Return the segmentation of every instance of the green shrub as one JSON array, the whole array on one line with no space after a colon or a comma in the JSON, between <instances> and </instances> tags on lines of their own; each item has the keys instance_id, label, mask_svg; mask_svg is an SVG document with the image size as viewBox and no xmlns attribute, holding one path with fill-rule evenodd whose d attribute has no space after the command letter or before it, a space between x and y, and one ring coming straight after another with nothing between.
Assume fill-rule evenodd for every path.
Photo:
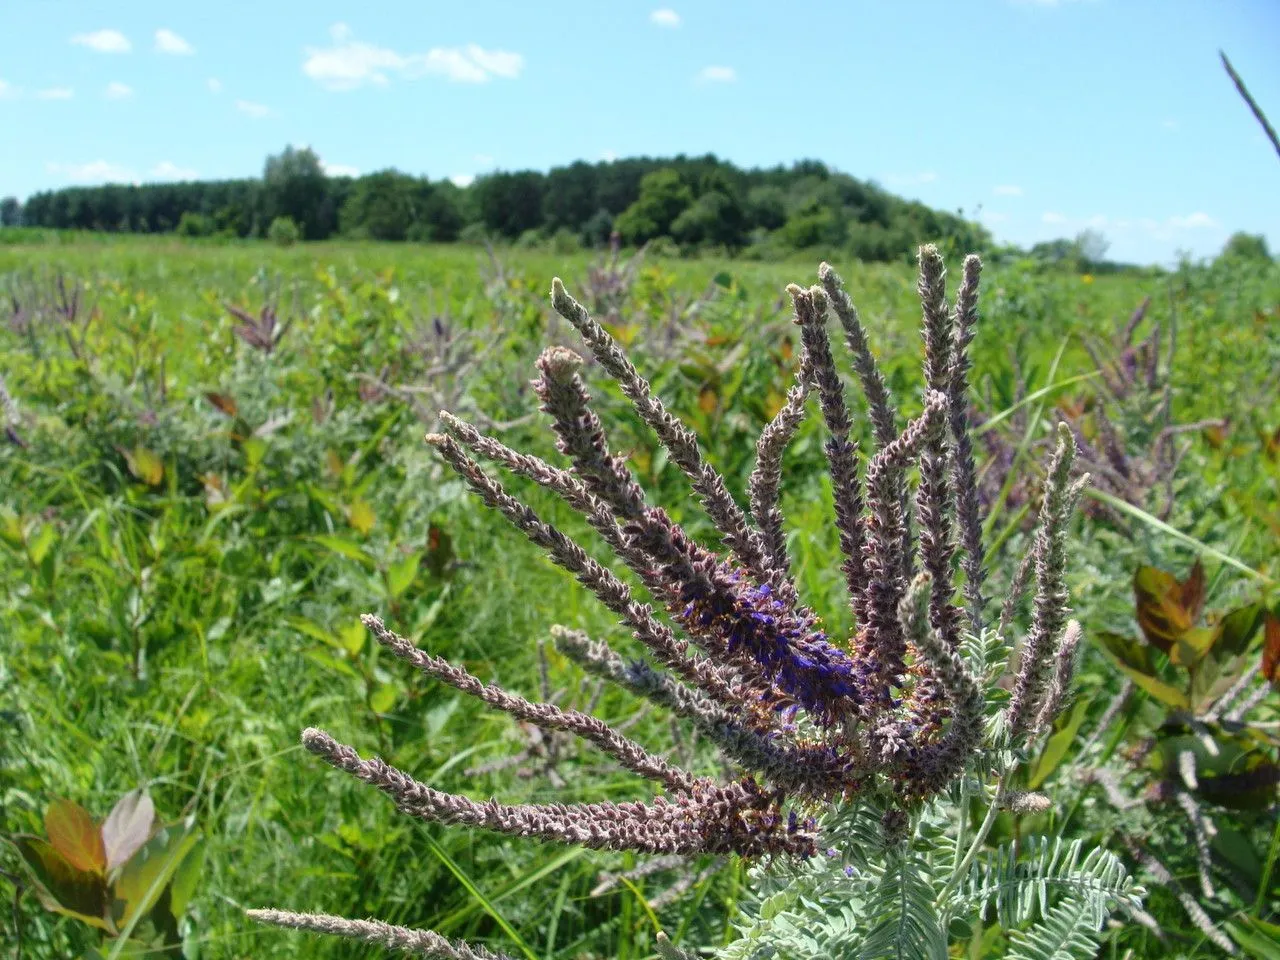
<instances>
[{"instance_id":1,"label":"green shrub","mask_svg":"<svg viewBox=\"0 0 1280 960\"><path fill-rule=\"evenodd\" d=\"M291 246L301 239L300 229L291 217L283 216L274 218L269 227L267 233L267 239L278 246L285 247Z\"/></svg>"}]
</instances>

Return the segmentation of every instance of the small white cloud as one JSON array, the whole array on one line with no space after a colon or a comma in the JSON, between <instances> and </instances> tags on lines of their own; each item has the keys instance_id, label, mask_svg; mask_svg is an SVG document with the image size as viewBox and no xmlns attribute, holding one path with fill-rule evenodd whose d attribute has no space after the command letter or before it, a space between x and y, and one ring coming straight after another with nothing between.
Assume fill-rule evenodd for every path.
<instances>
[{"instance_id":1,"label":"small white cloud","mask_svg":"<svg viewBox=\"0 0 1280 960\"><path fill-rule=\"evenodd\" d=\"M155 41L155 48L157 52L174 55L191 55L195 54L195 48L184 38L173 31L166 28L156 30L154 37Z\"/></svg>"},{"instance_id":2,"label":"small white cloud","mask_svg":"<svg viewBox=\"0 0 1280 960\"><path fill-rule=\"evenodd\" d=\"M272 112L270 108L263 104L245 100L237 100L234 105L238 111L254 119L261 119L270 116Z\"/></svg>"},{"instance_id":3,"label":"small white cloud","mask_svg":"<svg viewBox=\"0 0 1280 960\"><path fill-rule=\"evenodd\" d=\"M64 87L60 86L56 87L47 88L37 91L35 95L37 99L46 100L64 100L71 99L74 95L74 90L70 87Z\"/></svg>"},{"instance_id":4,"label":"small white cloud","mask_svg":"<svg viewBox=\"0 0 1280 960\"><path fill-rule=\"evenodd\" d=\"M1166 119L1162 121L1161 126L1168 131L1175 132L1180 129L1180 125L1178 121L1174 119Z\"/></svg>"},{"instance_id":5,"label":"small white cloud","mask_svg":"<svg viewBox=\"0 0 1280 960\"><path fill-rule=\"evenodd\" d=\"M11 84L0 78L0 99L13 99L17 97L19 93L18 89Z\"/></svg>"},{"instance_id":6,"label":"small white cloud","mask_svg":"<svg viewBox=\"0 0 1280 960\"><path fill-rule=\"evenodd\" d=\"M103 96L108 99L113 100L127 99L133 95L133 88L119 81L113 81L107 85L104 91Z\"/></svg>"},{"instance_id":7,"label":"small white cloud","mask_svg":"<svg viewBox=\"0 0 1280 960\"><path fill-rule=\"evenodd\" d=\"M214 94L219 94L223 88L222 82L217 78L210 77L206 82L207 87L210 92Z\"/></svg>"},{"instance_id":8,"label":"small white cloud","mask_svg":"<svg viewBox=\"0 0 1280 960\"><path fill-rule=\"evenodd\" d=\"M485 154L477 154L472 158L476 164L481 167L492 167L495 162L492 156Z\"/></svg>"},{"instance_id":9,"label":"small white cloud","mask_svg":"<svg viewBox=\"0 0 1280 960\"><path fill-rule=\"evenodd\" d=\"M49 163L45 165L49 172L61 175L74 182L85 183L124 183L137 182L136 174L128 168L117 165L104 160L97 160L81 164L71 164Z\"/></svg>"},{"instance_id":10,"label":"small white cloud","mask_svg":"<svg viewBox=\"0 0 1280 960\"><path fill-rule=\"evenodd\" d=\"M155 180L190 181L198 179L199 173L192 168L182 167L166 159L153 167L150 173L150 177Z\"/></svg>"},{"instance_id":11,"label":"small white cloud","mask_svg":"<svg viewBox=\"0 0 1280 960\"><path fill-rule=\"evenodd\" d=\"M455 185L460 188L465 188L469 186L474 182L475 178L474 174L457 174L448 178Z\"/></svg>"},{"instance_id":12,"label":"small white cloud","mask_svg":"<svg viewBox=\"0 0 1280 960\"><path fill-rule=\"evenodd\" d=\"M600 156L602 160L606 162L612 162L618 159L618 154L612 150L603 150Z\"/></svg>"},{"instance_id":13,"label":"small white cloud","mask_svg":"<svg viewBox=\"0 0 1280 960\"><path fill-rule=\"evenodd\" d=\"M660 27L667 28L676 28L680 26L681 22L681 18L677 12L669 8L661 8L652 11L649 18L652 23Z\"/></svg>"},{"instance_id":14,"label":"small white cloud","mask_svg":"<svg viewBox=\"0 0 1280 960\"><path fill-rule=\"evenodd\" d=\"M696 77L701 81L708 82L723 83L732 82L737 79L735 68L724 66L707 66L702 69Z\"/></svg>"},{"instance_id":15,"label":"small white cloud","mask_svg":"<svg viewBox=\"0 0 1280 960\"><path fill-rule=\"evenodd\" d=\"M453 82L482 83L494 78L515 79L521 72L525 63L522 55L506 51L485 49L476 44L469 44L464 47L438 47L419 53L401 53L390 48L355 40L349 26L338 22L329 31L335 45L324 48L307 48L302 70L305 75L329 90L352 90L368 84L383 86L393 79L412 80L429 75L441 76Z\"/></svg>"},{"instance_id":16,"label":"small white cloud","mask_svg":"<svg viewBox=\"0 0 1280 960\"><path fill-rule=\"evenodd\" d=\"M1195 212L1185 216L1176 216L1170 217L1168 222L1170 227L1180 230L1195 229L1210 229L1217 228L1221 225L1211 216L1202 212Z\"/></svg>"},{"instance_id":17,"label":"small white cloud","mask_svg":"<svg viewBox=\"0 0 1280 960\"><path fill-rule=\"evenodd\" d=\"M71 43L83 46L100 53L121 54L130 52L132 48L129 40L119 31L112 29L104 29L93 32L77 34L71 37Z\"/></svg>"},{"instance_id":18,"label":"small white cloud","mask_svg":"<svg viewBox=\"0 0 1280 960\"><path fill-rule=\"evenodd\" d=\"M984 222L993 224L1006 223L1009 219L1008 214L1001 212L984 210L979 213L979 219Z\"/></svg>"},{"instance_id":19,"label":"small white cloud","mask_svg":"<svg viewBox=\"0 0 1280 960\"><path fill-rule=\"evenodd\" d=\"M326 162L322 162L322 168L325 174L330 177L346 177L355 178L360 176L360 170L353 166L341 164L331 164Z\"/></svg>"},{"instance_id":20,"label":"small white cloud","mask_svg":"<svg viewBox=\"0 0 1280 960\"><path fill-rule=\"evenodd\" d=\"M904 174L889 174L885 179L890 185L901 187L917 186L937 182L938 174L934 171L923 171L918 173Z\"/></svg>"},{"instance_id":21,"label":"small white cloud","mask_svg":"<svg viewBox=\"0 0 1280 960\"><path fill-rule=\"evenodd\" d=\"M1066 223L1067 218L1059 212L1047 211L1041 215L1041 221L1046 224L1053 225L1060 225Z\"/></svg>"},{"instance_id":22,"label":"small white cloud","mask_svg":"<svg viewBox=\"0 0 1280 960\"><path fill-rule=\"evenodd\" d=\"M993 193L998 196L1006 196L1017 197L1023 195L1023 188L1017 185L1004 184L993 187Z\"/></svg>"}]
</instances>

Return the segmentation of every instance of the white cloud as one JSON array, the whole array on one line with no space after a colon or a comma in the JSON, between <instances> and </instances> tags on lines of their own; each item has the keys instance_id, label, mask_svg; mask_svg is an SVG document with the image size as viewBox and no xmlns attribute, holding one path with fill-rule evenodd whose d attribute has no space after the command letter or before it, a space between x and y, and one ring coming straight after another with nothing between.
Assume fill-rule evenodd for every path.
<instances>
[{"instance_id":1,"label":"white cloud","mask_svg":"<svg viewBox=\"0 0 1280 960\"><path fill-rule=\"evenodd\" d=\"M74 95L74 90L70 87L52 87L37 91L35 95L37 99L46 100L64 100L71 99Z\"/></svg>"},{"instance_id":2,"label":"white cloud","mask_svg":"<svg viewBox=\"0 0 1280 960\"><path fill-rule=\"evenodd\" d=\"M915 186L933 183L938 180L938 174L934 171L923 171L918 173L906 174L889 174L885 180L891 185L901 187Z\"/></svg>"},{"instance_id":3,"label":"white cloud","mask_svg":"<svg viewBox=\"0 0 1280 960\"><path fill-rule=\"evenodd\" d=\"M222 82L217 78L210 77L206 82L207 87L210 92L214 94L219 94L223 88Z\"/></svg>"},{"instance_id":4,"label":"white cloud","mask_svg":"<svg viewBox=\"0 0 1280 960\"><path fill-rule=\"evenodd\" d=\"M652 23L660 27L669 28L676 28L680 26L681 22L681 18L677 12L669 8L661 8L652 11L649 18Z\"/></svg>"},{"instance_id":5,"label":"white cloud","mask_svg":"<svg viewBox=\"0 0 1280 960\"><path fill-rule=\"evenodd\" d=\"M698 79L705 82L734 82L737 78L735 68L724 66L707 66L702 69L697 76Z\"/></svg>"},{"instance_id":6,"label":"white cloud","mask_svg":"<svg viewBox=\"0 0 1280 960\"><path fill-rule=\"evenodd\" d=\"M475 178L474 174L456 174L449 178L451 182L460 188L465 188L469 186L474 182Z\"/></svg>"},{"instance_id":7,"label":"white cloud","mask_svg":"<svg viewBox=\"0 0 1280 960\"><path fill-rule=\"evenodd\" d=\"M1180 125L1178 121L1174 119L1166 119L1162 121L1161 126L1165 129L1174 132L1179 131Z\"/></svg>"},{"instance_id":8,"label":"white cloud","mask_svg":"<svg viewBox=\"0 0 1280 960\"><path fill-rule=\"evenodd\" d=\"M130 52L132 48L129 40L119 31L112 29L104 29L93 32L77 34L71 37L71 43L83 46L101 53L121 54Z\"/></svg>"},{"instance_id":9,"label":"white cloud","mask_svg":"<svg viewBox=\"0 0 1280 960\"><path fill-rule=\"evenodd\" d=\"M132 88L126 84L118 81L112 81L104 90L103 96L108 99L115 100L126 99L132 96L134 92Z\"/></svg>"},{"instance_id":10,"label":"white cloud","mask_svg":"<svg viewBox=\"0 0 1280 960\"><path fill-rule=\"evenodd\" d=\"M1006 184L1002 185L998 185L993 188L993 193L998 196L1006 196L1017 197L1023 195L1023 188L1019 186Z\"/></svg>"},{"instance_id":11,"label":"white cloud","mask_svg":"<svg viewBox=\"0 0 1280 960\"><path fill-rule=\"evenodd\" d=\"M353 166L341 164L332 164L322 161L322 168L325 174L330 177L349 177L353 178L361 176L359 169Z\"/></svg>"},{"instance_id":12,"label":"white cloud","mask_svg":"<svg viewBox=\"0 0 1280 960\"><path fill-rule=\"evenodd\" d=\"M1059 212L1047 211L1041 215L1041 220L1044 224L1053 225L1060 225L1066 223L1067 218Z\"/></svg>"},{"instance_id":13,"label":"white cloud","mask_svg":"<svg viewBox=\"0 0 1280 960\"><path fill-rule=\"evenodd\" d=\"M155 165L150 172L150 178L157 180L182 181L190 181L198 179L198 171L191 168L179 166L170 161L166 160Z\"/></svg>"},{"instance_id":14,"label":"white cloud","mask_svg":"<svg viewBox=\"0 0 1280 960\"><path fill-rule=\"evenodd\" d=\"M1002 212L983 210L978 215L980 220L987 223L995 224L1004 223L1009 220L1008 214Z\"/></svg>"},{"instance_id":15,"label":"white cloud","mask_svg":"<svg viewBox=\"0 0 1280 960\"><path fill-rule=\"evenodd\" d=\"M1212 216L1202 212L1195 212L1185 216L1173 216L1169 218L1168 225L1172 228L1177 230L1200 229L1214 229L1221 226Z\"/></svg>"},{"instance_id":16,"label":"white cloud","mask_svg":"<svg viewBox=\"0 0 1280 960\"><path fill-rule=\"evenodd\" d=\"M12 99L18 97L19 90L3 79L0 79L0 99Z\"/></svg>"},{"instance_id":17,"label":"white cloud","mask_svg":"<svg viewBox=\"0 0 1280 960\"><path fill-rule=\"evenodd\" d=\"M261 119L270 116L272 112L270 108L266 105L250 101L242 100L236 100L235 105L236 109L242 113L255 119Z\"/></svg>"},{"instance_id":18,"label":"white cloud","mask_svg":"<svg viewBox=\"0 0 1280 960\"><path fill-rule=\"evenodd\" d=\"M367 84L386 85L394 78L411 80L430 75L442 76L453 82L482 83L494 78L515 79L523 69L525 59L520 54L497 50L487 50L475 44L469 44L464 47L438 47L419 53L401 53L389 48L355 40L349 27L339 22L329 30L334 45L324 48L307 48L302 72L329 90L352 90Z\"/></svg>"},{"instance_id":19,"label":"white cloud","mask_svg":"<svg viewBox=\"0 0 1280 960\"><path fill-rule=\"evenodd\" d=\"M49 163L45 165L49 172L62 175L73 182L86 183L122 183L137 182L136 174L130 169L102 160L96 160L81 164L71 164Z\"/></svg>"},{"instance_id":20,"label":"white cloud","mask_svg":"<svg viewBox=\"0 0 1280 960\"><path fill-rule=\"evenodd\" d=\"M603 150L600 156L603 161L608 162L612 162L618 159L618 154L612 150Z\"/></svg>"},{"instance_id":21,"label":"white cloud","mask_svg":"<svg viewBox=\"0 0 1280 960\"><path fill-rule=\"evenodd\" d=\"M191 55L195 53L195 48L185 39L173 31L166 28L157 29L154 36L155 44L155 50L162 53L176 55Z\"/></svg>"},{"instance_id":22,"label":"white cloud","mask_svg":"<svg viewBox=\"0 0 1280 960\"><path fill-rule=\"evenodd\" d=\"M481 167L492 167L495 162L492 156L485 154L477 154L472 158L476 164Z\"/></svg>"}]
</instances>

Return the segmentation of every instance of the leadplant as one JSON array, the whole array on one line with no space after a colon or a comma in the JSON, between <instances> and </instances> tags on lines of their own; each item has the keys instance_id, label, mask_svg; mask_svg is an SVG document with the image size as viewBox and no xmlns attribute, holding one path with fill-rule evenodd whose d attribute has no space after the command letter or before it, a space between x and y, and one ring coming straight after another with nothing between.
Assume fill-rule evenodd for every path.
<instances>
[{"instance_id":1,"label":"leadplant","mask_svg":"<svg viewBox=\"0 0 1280 960\"><path fill-rule=\"evenodd\" d=\"M543 351L533 385L568 467L518 452L445 412L429 442L475 493L598 597L647 653L643 659L625 657L607 643L561 627L554 636L561 651L591 673L657 705L713 745L731 777L672 762L590 714L524 699L416 647L372 615L363 620L379 643L417 670L536 726L580 737L656 787L652 802L508 805L441 792L312 728L302 734L307 750L381 791L409 817L601 849L663 856L730 855L750 860L757 904L726 956L943 957L951 934L990 915L1009 927L1010 957L1087 956L1110 909L1140 896L1115 857L1048 838L1025 837L1021 849L988 851L986 841L999 811L1034 815L1052 801L1006 789L1010 773L1053 722L1068 695L1080 628L1067 618L1065 533L1085 479L1072 477L1074 444L1068 430L1060 431L1034 545L1012 591L1033 587L1035 616L1022 644L1011 643L1009 618L988 626L982 527L968 427L968 348L976 330L980 260L968 257L954 305L946 301L944 262L935 247L919 250L925 382L920 415L903 424L841 279L823 263L818 286L788 286L804 350L794 386L759 440L748 513L735 500L724 477L702 457L695 434L666 408L608 332L555 279L551 300L683 472L723 542L719 553L696 541L646 496L623 457L611 448L582 376L587 361L562 346ZM830 636L796 590L779 503L782 459L814 393L823 423L844 584L857 626L849 636ZM490 951L388 924L265 909L250 914L264 922L351 937L411 952L448 957L491 957ZM575 509L630 572L626 580L515 496L480 461L544 486ZM862 452L827 328L832 312L841 325L869 406L876 447ZM662 939L664 956L687 953ZM998 680L1010 672L1011 698Z\"/></svg>"}]
</instances>

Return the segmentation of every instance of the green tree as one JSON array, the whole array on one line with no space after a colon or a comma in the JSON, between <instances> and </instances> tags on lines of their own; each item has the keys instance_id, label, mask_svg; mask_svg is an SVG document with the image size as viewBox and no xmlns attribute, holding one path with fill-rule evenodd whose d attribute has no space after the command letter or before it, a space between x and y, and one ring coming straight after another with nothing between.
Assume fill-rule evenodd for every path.
<instances>
[{"instance_id":1,"label":"green tree","mask_svg":"<svg viewBox=\"0 0 1280 960\"><path fill-rule=\"evenodd\" d=\"M526 171L517 173L496 173L480 179L470 189L474 192L480 219L488 229L510 239L517 238L527 231L540 228L544 223L543 214L544 176L538 172Z\"/></svg>"},{"instance_id":2,"label":"green tree","mask_svg":"<svg viewBox=\"0 0 1280 960\"><path fill-rule=\"evenodd\" d=\"M322 224L322 208L326 200L327 182L319 156L309 148L295 148L289 145L279 154L267 157L264 168L263 181L264 220L271 221L286 216L295 222L304 239L322 239L327 235Z\"/></svg>"},{"instance_id":3,"label":"green tree","mask_svg":"<svg viewBox=\"0 0 1280 960\"><path fill-rule=\"evenodd\" d=\"M426 220L426 204L432 188L426 181L390 169L362 177L355 181L352 191L341 208L340 219L341 230L345 234L386 241L402 241L408 238L415 225Z\"/></svg>"},{"instance_id":4,"label":"green tree","mask_svg":"<svg viewBox=\"0 0 1280 960\"><path fill-rule=\"evenodd\" d=\"M16 197L9 196L0 201L0 226L9 227L19 226L22 221L22 205Z\"/></svg>"},{"instance_id":5,"label":"green tree","mask_svg":"<svg viewBox=\"0 0 1280 960\"><path fill-rule=\"evenodd\" d=\"M1265 236L1260 234L1250 234L1246 232L1240 231L1233 234L1226 243L1221 254L1226 258L1245 260L1270 260L1271 256Z\"/></svg>"},{"instance_id":6,"label":"green tree","mask_svg":"<svg viewBox=\"0 0 1280 960\"><path fill-rule=\"evenodd\" d=\"M746 220L743 208L734 197L719 190L714 190L703 194L671 223L670 233L678 242L694 244L711 243L733 248L739 247L743 244Z\"/></svg>"},{"instance_id":7,"label":"green tree","mask_svg":"<svg viewBox=\"0 0 1280 960\"><path fill-rule=\"evenodd\" d=\"M670 234L672 224L693 202L693 193L674 169L664 168L645 175L640 182L639 198L617 218L615 226L628 243L642 243L656 237Z\"/></svg>"}]
</instances>

